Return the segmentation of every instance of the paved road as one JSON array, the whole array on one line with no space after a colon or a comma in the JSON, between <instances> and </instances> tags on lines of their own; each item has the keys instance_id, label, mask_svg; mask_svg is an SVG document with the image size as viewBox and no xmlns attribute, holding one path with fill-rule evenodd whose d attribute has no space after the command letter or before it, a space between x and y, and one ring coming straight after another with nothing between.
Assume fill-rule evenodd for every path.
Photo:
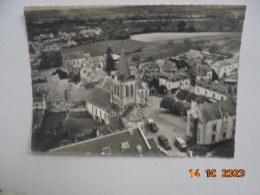
<instances>
[{"instance_id":1,"label":"paved road","mask_svg":"<svg viewBox=\"0 0 260 195\"><path fill-rule=\"evenodd\" d=\"M165 135L169 140L169 142L172 148L171 152L170 150L169 152L171 156L186 156L186 153L183 153L178 150L174 145L174 138L176 137L180 137L185 138L186 126L186 122L183 118L179 117L177 117L165 111L164 109L160 108L160 104L161 98L156 96L150 96L148 100L148 102L147 106L143 109L145 113L145 117L148 118L152 118L155 122L159 128L159 130L157 133L153 133L149 131L147 133L147 137L149 138L153 137L158 144L157 136L160 135Z\"/></svg>"}]
</instances>

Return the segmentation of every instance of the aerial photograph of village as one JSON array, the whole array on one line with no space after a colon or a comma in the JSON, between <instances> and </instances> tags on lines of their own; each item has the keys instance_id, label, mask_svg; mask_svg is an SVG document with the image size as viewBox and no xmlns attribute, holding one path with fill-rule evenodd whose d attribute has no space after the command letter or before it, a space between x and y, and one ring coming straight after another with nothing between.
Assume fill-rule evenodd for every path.
<instances>
[{"instance_id":1,"label":"aerial photograph of village","mask_svg":"<svg viewBox=\"0 0 260 195\"><path fill-rule=\"evenodd\" d=\"M236 116L239 61L241 40L246 7L233 5L126 5L112 6L53 7L24 7L24 13L27 32L32 84L32 129L31 152L50 154L63 154L101 156L141 156L164 157L216 157L233 158L235 153Z\"/></svg>"}]
</instances>

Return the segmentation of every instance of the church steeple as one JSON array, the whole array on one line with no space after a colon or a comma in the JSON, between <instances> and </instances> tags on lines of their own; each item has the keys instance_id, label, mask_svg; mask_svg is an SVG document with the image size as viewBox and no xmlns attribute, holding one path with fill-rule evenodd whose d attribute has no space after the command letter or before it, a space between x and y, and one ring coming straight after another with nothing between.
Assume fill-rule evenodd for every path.
<instances>
[{"instance_id":1,"label":"church steeple","mask_svg":"<svg viewBox=\"0 0 260 195\"><path fill-rule=\"evenodd\" d=\"M126 59L124 52L124 50L122 50L121 56L119 60L119 64L117 72L118 76L119 79L122 80L127 80L125 79L129 78L130 74L130 71L129 66Z\"/></svg>"}]
</instances>

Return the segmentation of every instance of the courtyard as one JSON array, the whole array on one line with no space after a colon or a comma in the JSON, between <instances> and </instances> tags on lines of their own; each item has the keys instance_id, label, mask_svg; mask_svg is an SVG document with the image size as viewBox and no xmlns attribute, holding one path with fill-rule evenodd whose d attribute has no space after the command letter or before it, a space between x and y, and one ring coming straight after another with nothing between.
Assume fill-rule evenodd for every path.
<instances>
[{"instance_id":1,"label":"courtyard","mask_svg":"<svg viewBox=\"0 0 260 195\"><path fill-rule=\"evenodd\" d=\"M158 144L158 139L157 139L159 135L163 135L167 137L169 141L169 143L172 148L172 150L168 151L171 157L172 156L178 156L182 157L187 156L186 153L181 152L175 147L174 142L174 138L179 137L181 137L185 139L186 125L187 123L183 117L174 116L174 115L161 108L160 107L160 102L162 98L162 97L153 96L149 96L147 106L143 108L145 115L146 119L153 119L154 121L157 125L159 129L158 133L153 133L149 131L147 133L147 137L150 138L154 138L157 144Z\"/></svg>"}]
</instances>

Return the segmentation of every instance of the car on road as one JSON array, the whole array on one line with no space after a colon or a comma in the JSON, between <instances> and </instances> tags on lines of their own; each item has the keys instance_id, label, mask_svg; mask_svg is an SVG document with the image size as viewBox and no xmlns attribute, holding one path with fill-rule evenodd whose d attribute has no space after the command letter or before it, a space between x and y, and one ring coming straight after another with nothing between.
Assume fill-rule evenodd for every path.
<instances>
[{"instance_id":1,"label":"car on road","mask_svg":"<svg viewBox=\"0 0 260 195\"><path fill-rule=\"evenodd\" d=\"M187 145L184 139L180 137L177 137L174 139L174 143L175 145L180 151L185 152L186 152L187 149Z\"/></svg>"},{"instance_id":2,"label":"car on road","mask_svg":"<svg viewBox=\"0 0 260 195\"><path fill-rule=\"evenodd\" d=\"M158 132L159 129L156 124L153 120L154 119L148 119L148 124L147 125L151 132L155 133Z\"/></svg>"},{"instance_id":3,"label":"car on road","mask_svg":"<svg viewBox=\"0 0 260 195\"><path fill-rule=\"evenodd\" d=\"M170 145L169 146L169 141L168 140L164 135L160 135L159 137L158 135L158 141L161 146L166 150L171 150L172 149Z\"/></svg>"}]
</instances>

